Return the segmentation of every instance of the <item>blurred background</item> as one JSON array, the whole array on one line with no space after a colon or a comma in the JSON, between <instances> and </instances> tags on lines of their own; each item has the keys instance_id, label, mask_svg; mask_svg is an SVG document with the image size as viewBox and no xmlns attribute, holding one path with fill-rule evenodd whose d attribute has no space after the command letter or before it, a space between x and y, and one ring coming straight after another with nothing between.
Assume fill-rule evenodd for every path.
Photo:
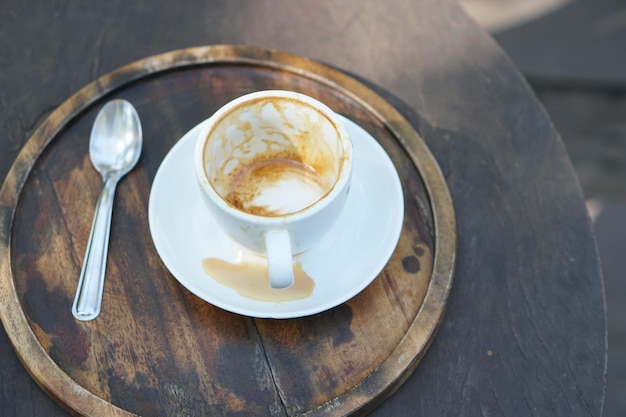
<instances>
[{"instance_id":1,"label":"blurred background","mask_svg":"<svg viewBox=\"0 0 626 417\"><path fill-rule=\"evenodd\" d=\"M608 368L604 417L626 417L626 148L626 0L458 0L468 13L482 26L489 31L522 72L549 114L561 135L581 184L595 231L604 275L608 318Z\"/></svg>"}]
</instances>

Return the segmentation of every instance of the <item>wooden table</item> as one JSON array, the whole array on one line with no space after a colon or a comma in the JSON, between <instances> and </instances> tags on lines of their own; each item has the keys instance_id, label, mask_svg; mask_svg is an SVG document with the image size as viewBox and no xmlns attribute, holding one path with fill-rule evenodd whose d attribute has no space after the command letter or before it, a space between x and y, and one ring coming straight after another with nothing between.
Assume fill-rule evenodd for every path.
<instances>
[{"instance_id":1,"label":"wooden table","mask_svg":"<svg viewBox=\"0 0 626 417\"><path fill-rule=\"evenodd\" d=\"M111 1L104 5L71 3L60 6L25 1L0 11L0 48L4 63L0 78L0 103L3 138L0 143L0 175L4 178L22 146L51 112L81 87L125 64L152 55L197 45L240 44L280 50L323 62L357 77L391 103L420 133L443 171L455 208L458 243L454 282L445 316L429 350L400 389L370 414L384 416L435 415L588 415L601 416L606 365L606 321L603 290L595 244L579 186L558 134L517 70L492 40L451 1L424 1L361 2L352 0L299 3L286 1L202 2L135 2ZM31 379L2 331L0 339L0 415L67 415Z\"/></svg>"}]
</instances>

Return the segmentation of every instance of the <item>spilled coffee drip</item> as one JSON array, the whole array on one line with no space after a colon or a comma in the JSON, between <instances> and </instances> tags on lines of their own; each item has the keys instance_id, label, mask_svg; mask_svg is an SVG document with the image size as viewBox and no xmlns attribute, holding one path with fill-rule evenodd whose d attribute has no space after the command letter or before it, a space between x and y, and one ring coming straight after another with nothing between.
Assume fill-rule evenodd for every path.
<instances>
[{"instance_id":1,"label":"spilled coffee drip","mask_svg":"<svg viewBox=\"0 0 626 417\"><path fill-rule=\"evenodd\" d=\"M276 217L294 213L309 207L331 191L339 176L341 161L336 155L342 155L336 136L336 129L332 122L317 110L299 105L291 100L274 101L270 99L259 99L227 115L215 128L205 149L205 169L216 192L230 205L247 213L270 217Z\"/></svg>"},{"instance_id":2,"label":"spilled coffee drip","mask_svg":"<svg viewBox=\"0 0 626 417\"><path fill-rule=\"evenodd\" d=\"M202 261L202 267L206 273L218 282L234 290L243 296L255 300L273 302L283 302L299 300L309 297L315 288L315 283L304 271L299 263L294 263L294 283L291 287L277 291L271 288L268 277L268 271L266 262L245 259L238 263L230 263L217 258L207 258Z\"/></svg>"}]
</instances>

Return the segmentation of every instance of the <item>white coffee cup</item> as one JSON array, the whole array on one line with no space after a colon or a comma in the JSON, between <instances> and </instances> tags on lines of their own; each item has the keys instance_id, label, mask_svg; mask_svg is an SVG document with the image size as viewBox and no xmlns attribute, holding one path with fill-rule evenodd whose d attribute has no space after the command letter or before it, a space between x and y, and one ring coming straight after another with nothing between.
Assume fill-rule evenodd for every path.
<instances>
[{"instance_id":1,"label":"white coffee cup","mask_svg":"<svg viewBox=\"0 0 626 417\"><path fill-rule=\"evenodd\" d=\"M270 284L273 289L287 288L294 283L293 256L311 248L336 222L345 204L350 186L353 161L352 143L346 129L336 114L326 105L306 95L289 91L269 90L247 94L224 105L204 123L197 140L194 157L196 175L208 207L219 225L233 238L243 246L267 258Z\"/></svg>"}]
</instances>

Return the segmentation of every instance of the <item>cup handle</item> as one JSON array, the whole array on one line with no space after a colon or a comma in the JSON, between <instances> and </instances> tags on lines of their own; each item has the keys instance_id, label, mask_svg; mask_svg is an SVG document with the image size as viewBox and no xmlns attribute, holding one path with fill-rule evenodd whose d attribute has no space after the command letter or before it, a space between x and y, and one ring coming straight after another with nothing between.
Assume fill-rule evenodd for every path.
<instances>
[{"instance_id":1,"label":"cup handle","mask_svg":"<svg viewBox=\"0 0 626 417\"><path fill-rule=\"evenodd\" d=\"M294 281L293 262L290 236L288 231L284 229L270 230L265 233L265 241L270 287L274 289L282 289L287 288L293 285Z\"/></svg>"}]
</instances>

